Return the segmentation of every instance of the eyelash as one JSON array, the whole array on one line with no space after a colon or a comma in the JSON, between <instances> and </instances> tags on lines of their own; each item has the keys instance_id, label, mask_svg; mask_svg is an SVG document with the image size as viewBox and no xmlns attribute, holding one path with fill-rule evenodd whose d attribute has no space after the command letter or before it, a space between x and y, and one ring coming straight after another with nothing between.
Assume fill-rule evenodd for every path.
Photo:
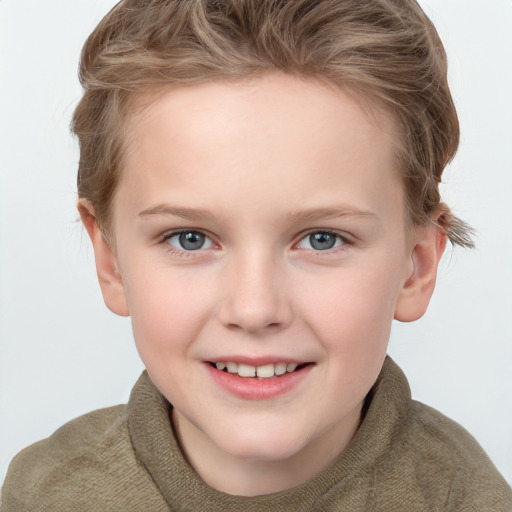
<instances>
[{"instance_id":1,"label":"eyelash","mask_svg":"<svg viewBox=\"0 0 512 512\"><path fill-rule=\"evenodd\" d=\"M202 231L193 229L182 229L164 235L161 239L160 244L164 245L166 250L173 255L184 258L190 258L195 257L195 253L201 252L201 249L195 250L178 249L169 244L169 240L182 234L188 234L192 233L202 235L207 239L211 241L211 237ZM212 245L214 244L212 241Z\"/></svg>"},{"instance_id":2,"label":"eyelash","mask_svg":"<svg viewBox=\"0 0 512 512\"><path fill-rule=\"evenodd\" d=\"M165 249L173 255L180 257L191 258L196 257L195 253L201 253L204 249L202 248L195 250L178 249L169 244L169 240L182 234L187 234L192 233L202 235L211 242L212 245L216 245L207 234L200 230L190 229L182 229L164 235L161 239L159 243L166 246ZM350 240L336 232L331 230L327 230L315 229L317 230L312 230L302 235L296 245L307 239L309 237L314 234L324 234L336 237L336 242L341 241L340 245L335 245L333 248L324 250L304 249L310 251L317 257L328 257L344 250L352 244Z\"/></svg>"},{"instance_id":3,"label":"eyelash","mask_svg":"<svg viewBox=\"0 0 512 512\"><path fill-rule=\"evenodd\" d=\"M310 231L302 236L299 241L297 245L311 237L312 235L317 234L327 235L335 237L335 244L341 241L340 244L328 249L322 250L316 250L312 249L312 251L316 257L329 256L337 253L342 250L346 250L346 246L350 244L346 237L339 234L334 231L328 230L317 230L319 229ZM310 248L305 250L311 250Z\"/></svg>"}]
</instances>

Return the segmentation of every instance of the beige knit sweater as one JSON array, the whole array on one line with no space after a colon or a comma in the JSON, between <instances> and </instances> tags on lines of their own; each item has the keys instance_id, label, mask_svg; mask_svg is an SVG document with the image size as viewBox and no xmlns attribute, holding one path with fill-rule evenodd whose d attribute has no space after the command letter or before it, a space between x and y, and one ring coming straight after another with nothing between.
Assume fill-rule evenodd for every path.
<instances>
[{"instance_id":1,"label":"beige knit sweater","mask_svg":"<svg viewBox=\"0 0 512 512\"><path fill-rule=\"evenodd\" d=\"M407 380L399 368L388 358L369 396L369 407L361 427L347 450L329 468L307 483L279 493L251 498L227 495L208 487L186 462L178 446L169 422L169 405L144 372L134 387L128 405L99 410L78 418L65 425L48 438L25 449L12 462L4 485L1 512L174 511L227 512L232 511L310 512L315 511L380 512L473 511L512 512L512 491L475 440L461 427L434 410L411 399Z\"/></svg>"}]
</instances>

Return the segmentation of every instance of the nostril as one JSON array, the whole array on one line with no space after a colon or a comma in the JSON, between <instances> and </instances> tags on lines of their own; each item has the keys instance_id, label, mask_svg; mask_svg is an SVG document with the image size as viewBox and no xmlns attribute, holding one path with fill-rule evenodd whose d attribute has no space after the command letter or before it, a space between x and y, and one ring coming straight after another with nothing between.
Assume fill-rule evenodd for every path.
<instances>
[{"instance_id":1,"label":"nostril","mask_svg":"<svg viewBox=\"0 0 512 512\"><path fill-rule=\"evenodd\" d=\"M226 328L231 331L243 331L247 333L255 334L259 333L275 331L281 329L281 324L277 322L269 323L270 324L259 323L241 322L240 324L236 323L232 323L226 324Z\"/></svg>"},{"instance_id":2,"label":"nostril","mask_svg":"<svg viewBox=\"0 0 512 512\"><path fill-rule=\"evenodd\" d=\"M249 290L245 289L242 294L234 292L229 294L229 288L226 292L226 296L219 305L218 313L219 319L225 328L233 332L238 331L242 331L253 334L266 332L267 333L274 332L287 327L290 323L293 317L290 304L284 298L280 298L268 293L251 293L250 286L248 286ZM241 287L240 282L237 286Z\"/></svg>"}]
</instances>

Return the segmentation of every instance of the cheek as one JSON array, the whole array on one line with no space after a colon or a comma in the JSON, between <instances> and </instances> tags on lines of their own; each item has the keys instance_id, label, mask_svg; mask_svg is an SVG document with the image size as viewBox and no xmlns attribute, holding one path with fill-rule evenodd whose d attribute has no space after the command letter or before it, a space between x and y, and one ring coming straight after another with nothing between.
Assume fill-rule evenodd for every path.
<instances>
[{"instance_id":1,"label":"cheek","mask_svg":"<svg viewBox=\"0 0 512 512\"><path fill-rule=\"evenodd\" d=\"M336 274L327 276L325 280L317 279L302 288L304 293L301 307L304 312L304 316L311 329L316 331L318 338L323 340L330 352L344 355L357 353L361 355L365 352L371 353L374 349L385 347L388 341L399 288L398 270L390 265L385 273L378 269L375 264L369 269L340 269Z\"/></svg>"},{"instance_id":2,"label":"cheek","mask_svg":"<svg viewBox=\"0 0 512 512\"><path fill-rule=\"evenodd\" d=\"M211 300L209 296L209 288L201 285L197 276L195 278L185 272L173 271L169 269L153 265L148 267L142 272L140 267L134 272L129 272L129 279L125 284L135 341L140 354L145 363L149 358L157 360L169 354L183 353L197 336L205 321Z\"/></svg>"}]
</instances>

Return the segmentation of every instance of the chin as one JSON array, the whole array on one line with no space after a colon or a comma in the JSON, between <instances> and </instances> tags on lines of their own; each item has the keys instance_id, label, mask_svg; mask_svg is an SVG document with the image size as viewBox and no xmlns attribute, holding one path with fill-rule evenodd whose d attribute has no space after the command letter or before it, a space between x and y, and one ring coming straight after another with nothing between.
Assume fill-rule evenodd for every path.
<instances>
[{"instance_id":1,"label":"chin","mask_svg":"<svg viewBox=\"0 0 512 512\"><path fill-rule=\"evenodd\" d=\"M285 432L276 431L276 429L256 430L236 429L236 432L231 432L226 437L226 432L224 431L220 441L217 445L219 448L235 458L258 461L278 461L285 460L293 456L302 450L307 445L307 441L289 431ZM228 444L225 440L229 440Z\"/></svg>"}]
</instances>

